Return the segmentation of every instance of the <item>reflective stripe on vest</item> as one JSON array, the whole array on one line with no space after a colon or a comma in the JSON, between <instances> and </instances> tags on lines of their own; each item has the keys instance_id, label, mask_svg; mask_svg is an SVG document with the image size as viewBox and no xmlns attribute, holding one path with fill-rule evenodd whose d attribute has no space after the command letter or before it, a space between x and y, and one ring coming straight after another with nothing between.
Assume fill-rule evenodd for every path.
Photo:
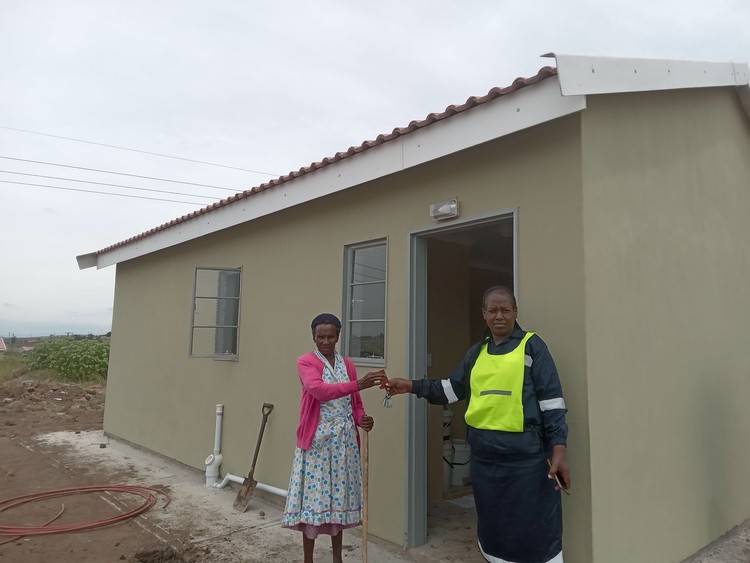
<instances>
[{"instance_id":1,"label":"reflective stripe on vest","mask_svg":"<svg viewBox=\"0 0 750 563\"><path fill-rule=\"evenodd\" d=\"M524 417L522 395L524 377L526 341L535 333L528 332L513 351L500 355L491 355L486 352L488 344L484 344L471 371L470 378L470 399L465 416L466 423L475 428L511 432L524 432Z\"/></svg>"}]
</instances>

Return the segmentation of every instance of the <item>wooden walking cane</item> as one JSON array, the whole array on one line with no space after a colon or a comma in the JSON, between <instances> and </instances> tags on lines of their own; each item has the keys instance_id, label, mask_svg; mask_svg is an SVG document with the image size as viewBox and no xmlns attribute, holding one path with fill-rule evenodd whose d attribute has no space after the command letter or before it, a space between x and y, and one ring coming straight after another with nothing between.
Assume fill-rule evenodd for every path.
<instances>
[{"instance_id":1,"label":"wooden walking cane","mask_svg":"<svg viewBox=\"0 0 750 563\"><path fill-rule=\"evenodd\" d=\"M362 447L363 445L362 459L363 457L362 472L363 502L362 509L362 562L367 563L368 559L367 554L368 530L368 491L369 469L369 432L364 430Z\"/></svg>"}]
</instances>

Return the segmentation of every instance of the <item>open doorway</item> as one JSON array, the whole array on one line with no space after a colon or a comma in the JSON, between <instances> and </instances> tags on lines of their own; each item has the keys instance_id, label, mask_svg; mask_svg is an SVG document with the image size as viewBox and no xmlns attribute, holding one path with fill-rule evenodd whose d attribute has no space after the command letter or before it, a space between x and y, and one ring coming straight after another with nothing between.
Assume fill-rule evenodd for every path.
<instances>
[{"instance_id":1,"label":"open doorway","mask_svg":"<svg viewBox=\"0 0 750 563\"><path fill-rule=\"evenodd\" d=\"M484 220L421 232L412 236L412 320L410 324L412 347L412 373L431 379L447 378L463 358L470 345L483 337L485 328L481 313L482 295L489 286L501 284L515 290L516 254L514 213L510 212ZM446 408L415 399L410 405L410 422L413 426L411 450L415 453L409 459L409 511L407 537L410 548L424 543L454 545L476 543L472 489L469 477L470 451L466 445L465 402L456 403Z\"/></svg>"}]
</instances>

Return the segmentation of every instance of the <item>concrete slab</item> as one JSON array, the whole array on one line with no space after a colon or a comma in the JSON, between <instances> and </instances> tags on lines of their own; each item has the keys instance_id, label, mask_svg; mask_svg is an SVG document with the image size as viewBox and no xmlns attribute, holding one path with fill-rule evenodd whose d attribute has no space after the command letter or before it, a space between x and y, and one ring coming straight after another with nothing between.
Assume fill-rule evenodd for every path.
<instances>
[{"instance_id":1,"label":"concrete slab","mask_svg":"<svg viewBox=\"0 0 750 563\"><path fill-rule=\"evenodd\" d=\"M301 533L281 528L283 499L257 490L246 513L240 513L231 508L237 490L206 488L203 472L103 435L103 431L71 432L62 431L38 435L35 446L69 470L76 471L76 467L85 467L89 474L100 475L103 480L119 479L116 484L142 485L168 488L172 502L163 510L161 503L139 518L141 525L166 545L171 545L178 553L188 543L193 551L202 550L206 555L205 561L229 561L239 563L264 563L269 561L302 562ZM436 529L436 542L418 549L405 551L399 547L371 536L368 545L368 559L375 563L421 562L434 563L482 560L477 551L473 531L469 530L465 541L457 543L440 540L440 529ZM344 560L359 561L361 556L361 536L359 528L344 531ZM327 537L321 537L316 544L316 560L330 561L330 543ZM467 510L454 504L455 513L444 517L455 528L461 528L456 517ZM473 509L467 518L472 521Z\"/></svg>"}]
</instances>

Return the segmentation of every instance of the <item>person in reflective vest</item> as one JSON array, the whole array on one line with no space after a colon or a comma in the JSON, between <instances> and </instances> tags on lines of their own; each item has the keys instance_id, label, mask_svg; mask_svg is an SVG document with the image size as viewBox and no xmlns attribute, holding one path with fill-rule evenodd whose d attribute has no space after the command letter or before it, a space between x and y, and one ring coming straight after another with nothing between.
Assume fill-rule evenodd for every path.
<instances>
[{"instance_id":1,"label":"person in reflective vest","mask_svg":"<svg viewBox=\"0 0 750 563\"><path fill-rule=\"evenodd\" d=\"M515 297L509 288L494 285L484 293L482 312L489 334L481 341L470 347L461 363L446 380L412 380L393 378L384 383L388 395L412 393L434 404L447 404L466 399L467 441L471 449L470 473L477 513L478 546L484 558L491 563L563 563L562 544L562 512L561 491L570 489L571 481L566 454L568 428L564 417L567 411L557 370L547 346L537 334L524 331L517 322L518 311Z\"/></svg>"}]
</instances>

